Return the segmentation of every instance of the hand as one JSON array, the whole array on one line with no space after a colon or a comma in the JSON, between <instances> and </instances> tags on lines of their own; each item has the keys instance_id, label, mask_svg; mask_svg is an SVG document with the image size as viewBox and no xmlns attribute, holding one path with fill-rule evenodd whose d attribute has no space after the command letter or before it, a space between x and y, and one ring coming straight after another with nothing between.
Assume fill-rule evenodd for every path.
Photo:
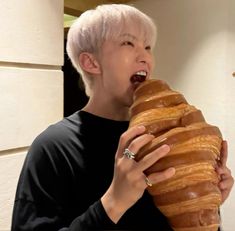
<instances>
[{"instance_id":1,"label":"hand","mask_svg":"<svg viewBox=\"0 0 235 231\"><path fill-rule=\"evenodd\" d=\"M230 193L234 183L234 180L231 174L231 170L226 166L228 153L227 142L223 140L222 145L221 152L219 162L218 160L218 165L216 169L217 172L219 176L220 180L218 185L221 191L222 197L222 203L227 199Z\"/></svg>"},{"instance_id":2,"label":"hand","mask_svg":"<svg viewBox=\"0 0 235 231\"><path fill-rule=\"evenodd\" d=\"M168 145L164 145L150 153L144 157L138 162L133 159L129 159L123 155L125 148L127 148L135 154L145 145L153 140L155 136L148 134L144 134L145 130L144 126L137 126L129 129L121 135L118 147L115 158L114 176L111 185L107 191L101 199L103 205L106 212L113 222L117 222L120 218L126 211L128 209L140 199L144 192L147 187L145 174L143 172L157 161L168 153L170 149ZM167 179L174 175L176 169L170 168L164 171L151 174L147 176L150 182L154 184Z\"/></svg>"}]
</instances>

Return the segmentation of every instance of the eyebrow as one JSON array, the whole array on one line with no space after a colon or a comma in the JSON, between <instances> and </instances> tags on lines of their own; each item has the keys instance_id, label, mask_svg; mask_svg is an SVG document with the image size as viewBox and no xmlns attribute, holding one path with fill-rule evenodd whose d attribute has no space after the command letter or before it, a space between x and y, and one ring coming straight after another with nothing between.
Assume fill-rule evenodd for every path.
<instances>
[{"instance_id":1,"label":"eyebrow","mask_svg":"<svg viewBox=\"0 0 235 231\"><path fill-rule=\"evenodd\" d=\"M133 40L137 40L137 37L131 34L127 33L123 34L121 34L120 37L125 37L129 38Z\"/></svg>"},{"instance_id":2,"label":"eyebrow","mask_svg":"<svg viewBox=\"0 0 235 231\"><path fill-rule=\"evenodd\" d=\"M132 40L132 41L136 41L139 39L137 37L129 33L124 33L122 34L118 37L123 38L123 37L127 39L128 39L128 38ZM146 40L146 37L144 41L147 45L150 45L150 48L152 46L149 41Z\"/></svg>"}]
</instances>

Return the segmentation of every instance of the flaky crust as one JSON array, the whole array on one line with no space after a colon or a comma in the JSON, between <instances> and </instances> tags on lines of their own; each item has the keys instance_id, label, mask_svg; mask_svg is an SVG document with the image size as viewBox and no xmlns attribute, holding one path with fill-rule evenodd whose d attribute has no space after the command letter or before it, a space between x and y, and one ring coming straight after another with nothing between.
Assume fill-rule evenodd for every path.
<instances>
[{"instance_id":1,"label":"flaky crust","mask_svg":"<svg viewBox=\"0 0 235 231\"><path fill-rule=\"evenodd\" d=\"M166 82L156 79L144 81L135 91L133 104L130 109L130 127L138 125L145 125L147 132L155 136L152 142L141 149L136 158L137 162L147 154L164 144L168 144L171 149L167 156L163 158L146 170L146 174L164 170L170 167L174 167L176 171L175 175L171 178L148 188L148 192L153 196L154 203L168 219L172 227L176 231L214 231L218 229L220 222L218 210L221 203L221 194L217 185L219 180L215 168L217 159L219 159L222 140L222 135L218 127L208 124L205 119L201 111L194 106L189 104L181 93L172 90Z\"/></svg>"}]
</instances>

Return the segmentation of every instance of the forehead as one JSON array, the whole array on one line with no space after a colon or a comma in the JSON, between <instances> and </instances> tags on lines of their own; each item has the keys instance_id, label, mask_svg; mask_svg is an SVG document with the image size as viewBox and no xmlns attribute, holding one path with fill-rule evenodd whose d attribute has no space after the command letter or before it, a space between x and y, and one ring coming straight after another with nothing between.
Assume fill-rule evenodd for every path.
<instances>
[{"instance_id":1,"label":"forehead","mask_svg":"<svg viewBox=\"0 0 235 231\"><path fill-rule=\"evenodd\" d=\"M137 38L138 37L134 34L132 34L128 32L126 33L124 33L119 36L120 38L127 39L136 40Z\"/></svg>"},{"instance_id":2,"label":"forehead","mask_svg":"<svg viewBox=\"0 0 235 231\"><path fill-rule=\"evenodd\" d=\"M141 35L140 33L130 32L125 33L125 31L123 34L119 34L121 35L117 38L120 40L125 40L134 41L148 43L148 42L145 36Z\"/></svg>"},{"instance_id":3,"label":"forehead","mask_svg":"<svg viewBox=\"0 0 235 231\"><path fill-rule=\"evenodd\" d=\"M148 21L138 17L123 17L118 20L112 20L106 21L105 26L103 24L102 31L102 40L101 47L104 42L109 40L114 41L120 41L120 39L137 39L142 42L143 41L146 45L150 45L152 48L155 46L156 36L156 29L154 25Z\"/></svg>"},{"instance_id":4,"label":"forehead","mask_svg":"<svg viewBox=\"0 0 235 231\"><path fill-rule=\"evenodd\" d=\"M150 44L152 35L150 31L148 31L143 27L134 22L128 22L130 23L125 23L119 26L119 32L114 33L112 37L113 37L114 40L119 39L126 39L143 41Z\"/></svg>"}]
</instances>

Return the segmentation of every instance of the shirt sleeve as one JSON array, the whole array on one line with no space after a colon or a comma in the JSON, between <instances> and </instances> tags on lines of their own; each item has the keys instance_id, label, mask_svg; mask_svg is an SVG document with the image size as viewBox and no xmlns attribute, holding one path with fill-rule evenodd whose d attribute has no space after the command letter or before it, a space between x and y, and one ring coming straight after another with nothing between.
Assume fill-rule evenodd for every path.
<instances>
[{"instance_id":1,"label":"shirt sleeve","mask_svg":"<svg viewBox=\"0 0 235 231\"><path fill-rule=\"evenodd\" d=\"M73 231L78 230L82 231L95 230L104 230L111 229L115 227L115 225L110 219L107 215L104 209L100 200L96 202L88 208L86 212L75 218L69 226L65 227L60 217L56 215L52 216L37 216L37 207L34 203L27 201L21 200L16 200L15 205L11 231L29 231L33 230L44 231Z\"/></svg>"},{"instance_id":2,"label":"shirt sleeve","mask_svg":"<svg viewBox=\"0 0 235 231\"><path fill-rule=\"evenodd\" d=\"M11 231L29 231L33 230L42 231L66 231L79 230L83 231L90 230L104 230L111 229L116 226L107 215L99 199L87 206L87 209L80 210L79 205L76 211L71 214L70 209L71 203L66 203L70 195L66 187L71 185L67 181L72 177L67 176L69 171L65 172L67 164L63 161L56 159L59 158L57 154L59 152L63 154L63 150L60 150L62 145L57 145L55 141L51 142L52 138L56 140L61 140L61 136L57 139L55 136L61 132L55 131L51 133L42 134L38 137L35 140L31 146L24 163L17 186L17 190L13 209ZM82 200L81 195L76 195L80 200ZM50 153L57 153L54 156Z\"/></svg>"},{"instance_id":3,"label":"shirt sleeve","mask_svg":"<svg viewBox=\"0 0 235 231\"><path fill-rule=\"evenodd\" d=\"M100 230L105 228L106 229L110 229L113 227L115 227L115 225L110 219L107 215L100 200L98 201L89 207L89 209L83 214L74 220L71 225L69 229L70 230Z\"/></svg>"}]
</instances>

